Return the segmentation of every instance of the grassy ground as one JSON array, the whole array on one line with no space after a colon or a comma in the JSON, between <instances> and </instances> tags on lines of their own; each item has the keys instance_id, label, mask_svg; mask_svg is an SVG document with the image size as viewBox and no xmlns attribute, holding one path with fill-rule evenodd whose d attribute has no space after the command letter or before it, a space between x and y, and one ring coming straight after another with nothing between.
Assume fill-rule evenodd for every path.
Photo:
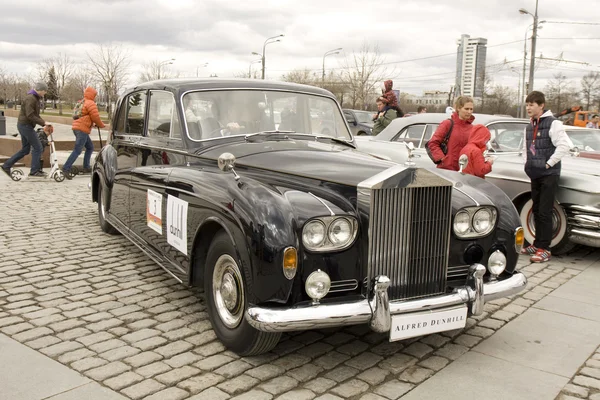
<instances>
[{"instance_id":1,"label":"grassy ground","mask_svg":"<svg viewBox=\"0 0 600 400\"><path fill-rule=\"evenodd\" d=\"M40 112L41 115L58 116L60 116L58 108L54 109L50 107L45 109ZM62 115L62 117L71 117L73 112L72 108L63 106ZM101 120L105 123L109 122L108 114L104 111L99 111L100 116Z\"/></svg>"}]
</instances>

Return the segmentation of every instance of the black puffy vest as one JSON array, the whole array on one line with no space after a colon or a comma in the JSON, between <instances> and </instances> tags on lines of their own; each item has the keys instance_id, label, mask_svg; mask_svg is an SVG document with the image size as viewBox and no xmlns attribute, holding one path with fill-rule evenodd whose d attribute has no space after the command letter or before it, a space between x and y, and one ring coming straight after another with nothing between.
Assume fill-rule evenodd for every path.
<instances>
[{"instance_id":1,"label":"black puffy vest","mask_svg":"<svg viewBox=\"0 0 600 400\"><path fill-rule=\"evenodd\" d=\"M527 160L525 166L525 173L532 179L536 179L544 176L553 175L560 175L561 169L561 164L560 162L550 168L546 169L546 163L557 148L553 145L549 134L552 123L556 120L553 116L548 116L540 119L535 140L535 156L531 151L531 145L533 142L534 126L537 122L535 120L526 127L526 140Z\"/></svg>"}]
</instances>

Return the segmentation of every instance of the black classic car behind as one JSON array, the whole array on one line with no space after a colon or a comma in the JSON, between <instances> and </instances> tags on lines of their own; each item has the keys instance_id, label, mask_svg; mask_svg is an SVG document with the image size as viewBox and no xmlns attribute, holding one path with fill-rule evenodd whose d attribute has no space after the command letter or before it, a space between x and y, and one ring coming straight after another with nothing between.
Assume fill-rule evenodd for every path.
<instances>
[{"instance_id":1,"label":"black classic car behind","mask_svg":"<svg viewBox=\"0 0 600 400\"><path fill-rule=\"evenodd\" d=\"M226 346L241 355L259 354L274 348L282 332L367 323L377 332L389 332L390 341L464 327L468 313L481 314L484 302L519 292L526 284L525 276L515 270L523 236L518 214L504 193L482 180L452 172L431 171L390 162L357 152L338 103L330 92L314 87L265 81L263 80L168 80L145 83L126 92L117 103L110 143L101 150L94 164L91 184L93 200L98 203L100 227L107 233L120 232L180 282L204 287L207 310L216 335ZM321 134L319 117L324 115L333 130L329 136Z\"/></svg>"}]
</instances>

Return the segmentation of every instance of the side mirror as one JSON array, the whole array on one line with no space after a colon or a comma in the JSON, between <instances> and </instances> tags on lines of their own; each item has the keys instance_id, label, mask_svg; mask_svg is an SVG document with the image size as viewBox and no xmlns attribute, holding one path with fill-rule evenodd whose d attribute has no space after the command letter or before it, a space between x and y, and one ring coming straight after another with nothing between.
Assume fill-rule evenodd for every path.
<instances>
[{"instance_id":1,"label":"side mirror","mask_svg":"<svg viewBox=\"0 0 600 400\"><path fill-rule=\"evenodd\" d=\"M463 170L466 166L468 163L468 158L466 154L462 154L459 158L459 167L460 165L459 172L462 174L464 174Z\"/></svg>"},{"instance_id":2,"label":"side mirror","mask_svg":"<svg viewBox=\"0 0 600 400\"><path fill-rule=\"evenodd\" d=\"M240 179L239 175L235 172L234 168L236 160L235 156L232 154L227 152L221 154L218 159L218 166L221 171L226 172L232 172L236 181Z\"/></svg>"}]
</instances>

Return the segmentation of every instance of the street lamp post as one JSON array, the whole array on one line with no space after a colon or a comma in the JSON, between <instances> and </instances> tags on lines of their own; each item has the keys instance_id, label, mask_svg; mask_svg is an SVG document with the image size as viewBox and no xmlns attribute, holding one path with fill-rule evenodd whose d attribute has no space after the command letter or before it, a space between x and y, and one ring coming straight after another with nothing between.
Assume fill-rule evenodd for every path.
<instances>
[{"instance_id":1,"label":"street lamp post","mask_svg":"<svg viewBox=\"0 0 600 400\"><path fill-rule=\"evenodd\" d=\"M196 76L198 79L199 75L199 68L202 67L207 67L208 63L205 63L200 66L197 66L196 69Z\"/></svg>"},{"instance_id":2,"label":"street lamp post","mask_svg":"<svg viewBox=\"0 0 600 400\"><path fill-rule=\"evenodd\" d=\"M280 41L279 37L283 37L285 35L282 34L275 36L266 39L263 45L261 57L262 57L262 78L264 81L265 77L265 49L267 44L278 42Z\"/></svg>"},{"instance_id":3,"label":"street lamp post","mask_svg":"<svg viewBox=\"0 0 600 400\"><path fill-rule=\"evenodd\" d=\"M324 53L323 57L322 68L322 86L324 86L325 76L325 60L326 56L332 55L335 54L339 54L339 52L343 49L341 48L336 48L338 49L333 49L328 51Z\"/></svg>"},{"instance_id":4,"label":"street lamp post","mask_svg":"<svg viewBox=\"0 0 600 400\"><path fill-rule=\"evenodd\" d=\"M524 105L525 101L524 100L527 94L528 85L526 87L526 70L527 48L527 35L529 30L534 24L530 24L526 30L524 41L524 50L522 76L522 91L521 89L522 96L520 96L518 117L524 117ZM538 25L545 23L546 21L539 21ZM543 28L542 26L538 26L538 30Z\"/></svg>"},{"instance_id":5,"label":"street lamp post","mask_svg":"<svg viewBox=\"0 0 600 400\"><path fill-rule=\"evenodd\" d=\"M533 28L531 48L531 56L529 76L529 84L528 91L531 92L534 88L534 77L535 59L536 43L538 24L538 0L536 0L535 14L533 14L523 8L519 9L520 14L530 14L533 18Z\"/></svg>"},{"instance_id":6,"label":"street lamp post","mask_svg":"<svg viewBox=\"0 0 600 400\"><path fill-rule=\"evenodd\" d=\"M160 62L157 67L157 79L161 79L161 70L163 65L172 64L174 60L175 62L175 58L171 58L171 59Z\"/></svg>"},{"instance_id":7,"label":"street lamp post","mask_svg":"<svg viewBox=\"0 0 600 400\"><path fill-rule=\"evenodd\" d=\"M262 55L261 55L257 53L253 52L252 54L261 56L261 58L251 61L249 65L249 71L248 78L252 78L252 64L257 63L263 62L262 61Z\"/></svg>"}]
</instances>

